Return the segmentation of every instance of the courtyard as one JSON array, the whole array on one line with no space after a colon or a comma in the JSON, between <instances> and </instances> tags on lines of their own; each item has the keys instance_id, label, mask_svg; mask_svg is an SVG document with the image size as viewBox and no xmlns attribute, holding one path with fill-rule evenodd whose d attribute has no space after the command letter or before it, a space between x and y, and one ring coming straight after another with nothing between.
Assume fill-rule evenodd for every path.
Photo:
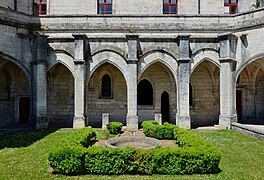
<instances>
[{"instance_id":1,"label":"courtyard","mask_svg":"<svg viewBox=\"0 0 264 180\"><path fill-rule=\"evenodd\" d=\"M177 176L161 175L144 176L134 175L110 176L89 175L77 176L68 176L57 174L52 174L49 168L48 157L48 153L51 147L74 130L71 129L63 129L57 130L48 129L44 130L41 130L18 132L6 135L0 137L0 167L1 171L0 175L0 179L160 179L158 178L167 179L262 179L264 174L264 151L264 142L260 140L237 133L232 130L191 130L197 135L203 138L207 141L213 144L219 148L222 154L220 165L221 172L216 174L192 175ZM97 130L97 135L99 141L107 138L105 132L101 130Z\"/></svg>"}]
</instances>

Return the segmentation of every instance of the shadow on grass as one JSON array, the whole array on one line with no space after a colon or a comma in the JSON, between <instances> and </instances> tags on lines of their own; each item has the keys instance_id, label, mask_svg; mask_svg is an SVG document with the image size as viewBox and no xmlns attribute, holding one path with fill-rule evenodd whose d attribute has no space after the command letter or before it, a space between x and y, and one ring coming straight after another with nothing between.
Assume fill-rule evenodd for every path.
<instances>
[{"instance_id":1,"label":"shadow on grass","mask_svg":"<svg viewBox=\"0 0 264 180\"><path fill-rule=\"evenodd\" d=\"M48 135L56 131L58 129L44 129L42 130L25 131L15 132L14 133L2 136L0 136L0 150L6 148L14 148L27 147Z\"/></svg>"}]
</instances>

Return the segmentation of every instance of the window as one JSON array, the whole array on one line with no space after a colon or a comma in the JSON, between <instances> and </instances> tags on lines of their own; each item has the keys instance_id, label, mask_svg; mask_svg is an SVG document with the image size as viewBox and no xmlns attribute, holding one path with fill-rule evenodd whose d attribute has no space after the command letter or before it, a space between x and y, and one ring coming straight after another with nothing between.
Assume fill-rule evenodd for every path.
<instances>
[{"instance_id":1,"label":"window","mask_svg":"<svg viewBox=\"0 0 264 180\"><path fill-rule=\"evenodd\" d=\"M238 11L238 0L224 0L224 13L227 14L236 14Z\"/></svg>"},{"instance_id":2,"label":"window","mask_svg":"<svg viewBox=\"0 0 264 180\"><path fill-rule=\"evenodd\" d=\"M191 84L189 82L189 106L192 107L193 105L193 89Z\"/></svg>"},{"instance_id":3,"label":"window","mask_svg":"<svg viewBox=\"0 0 264 180\"><path fill-rule=\"evenodd\" d=\"M112 14L112 0L98 0L98 14Z\"/></svg>"},{"instance_id":4,"label":"window","mask_svg":"<svg viewBox=\"0 0 264 180\"><path fill-rule=\"evenodd\" d=\"M163 14L177 14L178 10L177 0L163 0Z\"/></svg>"},{"instance_id":5,"label":"window","mask_svg":"<svg viewBox=\"0 0 264 180\"><path fill-rule=\"evenodd\" d=\"M141 81L140 82L138 85L137 93L137 97L138 105L153 105L153 89L151 83L147 80L145 79Z\"/></svg>"},{"instance_id":6,"label":"window","mask_svg":"<svg viewBox=\"0 0 264 180\"><path fill-rule=\"evenodd\" d=\"M101 86L101 90L102 98L112 98L111 87L111 79L109 75L105 74L102 78Z\"/></svg>"},{"instance_id":7,"label":"window","mask_svg":"<svg viewBox=\"0 0 264 180\"><path fill-rule=\"evenodd\" d=\"M33 9L33 14L35 15L46 14L47 12L47 0L34 0Z\"/></svg>"}]
</instances>

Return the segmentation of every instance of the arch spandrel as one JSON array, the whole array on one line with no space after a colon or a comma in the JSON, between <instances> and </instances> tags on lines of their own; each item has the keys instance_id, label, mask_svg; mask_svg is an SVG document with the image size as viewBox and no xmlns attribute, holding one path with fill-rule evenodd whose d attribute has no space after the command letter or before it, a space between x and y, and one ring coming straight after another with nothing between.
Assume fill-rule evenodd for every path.
<instances>
[{"instance_id":1,"label":"arch spandrel","mask_svg":"<svg viewBox=\"0 0 264 180\"><path fill-rule=\"evenodd\" d=\"M201 50L195 53L192 58L191 65L191 73L193 72L198 65L205 61L207 61L211 62L216 65L216 66L220 68L219 53L213 49L209 49L205 50Z\"/></svg>"},{"instance_id":2,"label":"arch spandrel","mask_svg":"<svg viewBox=\"0 0 264 180\"><path fill-rule=\"evenodd\" d=\"M128 73L127 75L127 64L125 59L123 58L125 57L120 56L120 54L110 51L101 51L100 53L94 54L91 58L89 69L90 74L90 78L98 68L102 65L106 63L109 63L113 65L119 69L123 75L126 81L129 75Z\"/></svg>"},{"instance_id":3,"label":"arch spandrel","mask_svg":"<svg viewBox=\"0 0 264 180\"><path fill-rule=\"evenodd\" d=\"M156 51L152 51L152 52L147 54L147 55L142 56L139 60L138 69L138 79L140 79L145 70L150 66L155 63L159 62L167 67L171 72L172 73L175 80L177 79L177 76L178 64L175 58L168 54L163 52Z\"/></svg>"}]
</instances>

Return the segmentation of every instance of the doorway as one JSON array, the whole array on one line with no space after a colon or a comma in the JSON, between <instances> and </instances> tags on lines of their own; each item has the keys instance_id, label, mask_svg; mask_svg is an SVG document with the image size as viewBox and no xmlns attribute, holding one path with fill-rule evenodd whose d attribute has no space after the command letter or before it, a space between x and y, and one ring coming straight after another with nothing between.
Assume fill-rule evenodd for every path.
<instances>
[{"instance_id":1,"label":"doorway","mask_svg":"<svg viewBox=\"0 0 264 180\"><path fill-rule=\"evenodd\" d=\"M169 98L169 94L165 91L164 91L161 96L161 108L162 120L163 124L165 122L170 122L170 111Z\"/></svg>"},{"instance_id":2,"label":"doorway","mask_svg":"<svg viewBox=\"0 0 264 180\"><path fill-rule=\"evenodd\" d=\"M22 123L29 123L30 109L30 98L28 97L21 97L19 100L19 122Z\"/></svg>"},{"instance_id":3,"label":"doorway","mask_svg":"<svg viewBox=\"0 0 264 180\"><path fill-rule=\"evenodd\" d=\"M237 114L238 122L241 122L242 118L242 90L236 90L236 106Z\"/></svg>"}]
</instances>

